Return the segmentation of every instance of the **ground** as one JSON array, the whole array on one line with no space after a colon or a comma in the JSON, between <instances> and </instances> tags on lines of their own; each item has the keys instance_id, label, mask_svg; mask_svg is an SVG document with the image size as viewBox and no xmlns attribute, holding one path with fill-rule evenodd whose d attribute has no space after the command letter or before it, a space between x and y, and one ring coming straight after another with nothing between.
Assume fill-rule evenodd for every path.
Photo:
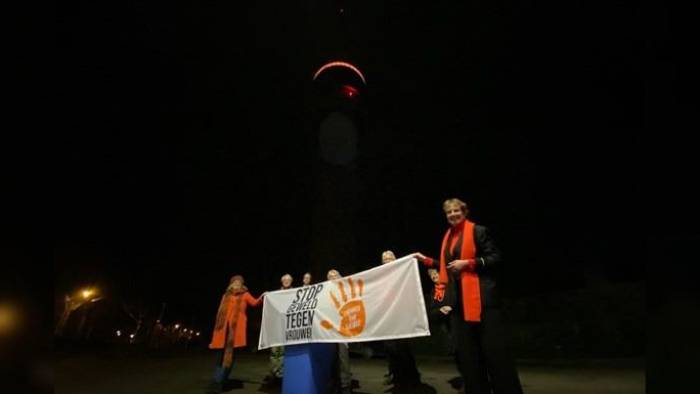
<instances>
[{"instance_id":1,"label":"ground","mask_svg":"<svg viewBox=\"0 0 700 394\"><path fill-rule=\"evenodd\" d=\"M202 351L192 351L178 355L160 356L100 354L65 354L57 356L55 393L62 394L200 394L205 392L205 388L213 372L214 354ZM580 360L576 361L532 360L518 360L518 367L525 394L641 394L645 392L645 375L643 363L635 360ZM262 392L273 393L280 392L279 388L263 386L262 381L268 369L268 358L265 352L240 354L232 373L233 385L227 392L231 394L258 393ZM418 358L418 366L428 393L459 393L448 382L458 375L448 358ZM352 358L353 377L360 384L355 393L383 393L389 391L388 387L382 385L382 376L386 370L386 360Z\"/></svg>"}]
</instances>

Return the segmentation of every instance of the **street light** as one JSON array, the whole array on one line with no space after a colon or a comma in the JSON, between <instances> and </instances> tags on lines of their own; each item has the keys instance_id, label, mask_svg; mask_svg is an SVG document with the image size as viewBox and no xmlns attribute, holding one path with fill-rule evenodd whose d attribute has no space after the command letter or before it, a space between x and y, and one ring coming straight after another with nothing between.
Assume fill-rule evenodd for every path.
<instances>
[{"instance_id":1,"label":"street light","mask_svg":"<svg viewBox=\"0 0 700 394\"><path fill-rule=\"evenodd\" d=\"M13 305L9 304L0 304L0 337L4 334L10 333L14 331L17 327L20 319L16 309Z\"/></svg>"},{"instance_id":2,"label":"street light","mask_svg":"<svg viewBox=\"0 0 700 394\"><path fill-rule=\"evenodd\" d=\"M82 295L85 300L88 300L92 295L94 291L93 290L88 288L82 291Z\"/></svg>"},{"instance_id":3,"label":"street light","mask_svg":"<svg viewBox=\"0 0 700 394\"><path fill-rule=\"evenodd\" d=\"M87 303L94 303L101 300L103 297L95 297L97 293L97 290L93 288L85 288L78 291L76 297L66 294L64 298L64 306L63 311L54 331L55 335L62 336L68 320L72 312L73 312L82 306ZM84 323L84 316L77 331L81 331Z\"/></svg>"}]
</instances>

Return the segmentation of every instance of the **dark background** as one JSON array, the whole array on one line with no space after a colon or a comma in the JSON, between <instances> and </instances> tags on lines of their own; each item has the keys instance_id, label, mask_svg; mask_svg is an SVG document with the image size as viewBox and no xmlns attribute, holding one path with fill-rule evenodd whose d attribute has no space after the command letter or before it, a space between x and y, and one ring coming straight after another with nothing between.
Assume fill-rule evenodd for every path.
<instances>
[{"instance_id":1,"label":"dark background","mask_svg":"<svg viewBox=\"0 0 700 394\"><path fill-rule=\"evenodd\" d=\"M555 304L559 294L578 294L583 310L596 310L584 300L603 288L622 310L634 310L635 335L615 337L628 352L643 353L642 310L647 251L643 243L658 230L647 221L638 163L643 129L656 119L648 108L667 103L669 62L647 60L664 58L670 29L664 14L631 2L550 4L506 1L360 2L100 2L77 1L59 6L55 76L59 87L59 119L69 126L59 133L60 157L52 166L52 219L48 236L53 242L56 298L87 285L97 285L107 298L133 300L149 305L152 315L166 302L165 321L185 321L208 333L221 294L233 274L242 274L254 295L277 288L281 275L289 271L298 283L306 270L320 280L331 267L348 274L378 264L382 250L391 249L399 256L418 251L435 256L446 224L440 207L444 199L457 196L470 204L472 220L489 227L505 255L501 288L513 305L528 299L535 306L549 296ZM368 81L357 103L358 135L357 158L348 166L333 166L319 158L317 112L312 75L325 61L344 59L360 67ZM340 213L351 219L337 225L353 237L352 262L314 260L334 253L318 243L319 231ZM351 195L334 194L329 208L318 209L324 193L347 180L353 186Z\"/></svg>"}]
</instances>

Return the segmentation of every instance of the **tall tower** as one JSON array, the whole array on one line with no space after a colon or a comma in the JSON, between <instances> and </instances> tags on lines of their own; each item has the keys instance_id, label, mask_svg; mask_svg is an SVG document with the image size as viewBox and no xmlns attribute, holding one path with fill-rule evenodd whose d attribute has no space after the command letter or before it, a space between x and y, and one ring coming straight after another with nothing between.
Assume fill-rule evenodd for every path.
<instances>
[{"instance_id":1,"label":"tall tower","mask_svg":"<svg viewBox=\"0 0 700 394\"><path fill-rule=\"evenodd\" d=\"M359 204L363 193L361 180L357 171L363 135L366 129L367 117L365 104L367 89L366 79L359 68L345 60L336 60L320 65L313 75L313 84L310 103L310 125L312 142L315 146L312 164L314 196L312 212L311 241L311 259L314 269L321 274L332 268L336 268L344 275L355 272L359 269L357 237Z\"/></svg>"}]
</instances>

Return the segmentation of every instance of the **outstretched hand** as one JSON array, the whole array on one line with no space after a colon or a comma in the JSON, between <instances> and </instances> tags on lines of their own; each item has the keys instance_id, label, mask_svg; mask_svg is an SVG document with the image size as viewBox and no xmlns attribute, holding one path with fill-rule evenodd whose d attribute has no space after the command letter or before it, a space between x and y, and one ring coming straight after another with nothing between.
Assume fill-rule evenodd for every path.
<instances>
[{"instance_id":1,"label":"outstretched hand","mask_svg":"<svg viewBox=\"0 0 700 394\"><path fill-rule=\"evenodd\" d=\"M427 259L427 257L421 253L420 252L416 252L411 255L411 256L416 258L417 260L421 262L425 262Z\"/></svg>"}]
</instances>

